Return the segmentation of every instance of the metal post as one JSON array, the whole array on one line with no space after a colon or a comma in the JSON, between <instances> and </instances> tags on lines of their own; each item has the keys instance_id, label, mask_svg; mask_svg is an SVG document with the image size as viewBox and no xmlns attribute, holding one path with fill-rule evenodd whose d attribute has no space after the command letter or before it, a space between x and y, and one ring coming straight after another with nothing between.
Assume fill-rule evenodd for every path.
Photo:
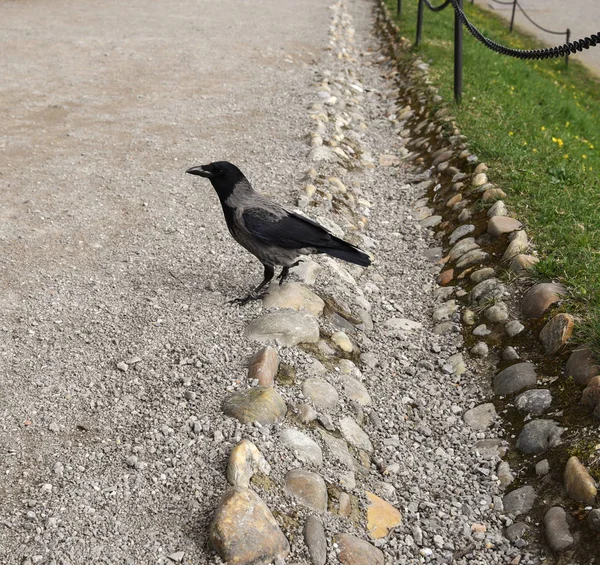
<instances>
[{"instance_id":1,"label":"metal post","mask_svg":"<svg viewBox=\"0 0 600 565\"><path fill-rule=\"evenodd\" d=\"M514 0L512 8L512 12L510 26L509 31L512 32L513 30L515 15L515 14L517 3L518 0Z\"/></svg>"},{"instance_id":2,"label":"metal post","mask_svg":"<svg viewBox=\"0 0 600 565\"><path fill-rule=\"evenodd\" d=\"M570 42L570 37L571 33L569 28L567 28L566 33L566 41L568 45ZM566 66L568 67L569 59L569 53L567 52L565 59Z\"/></svg>"},{"instance_id":3,"label":"metal post","mask_svg":"<svg viewBox=\"0 0 600 565\"><path fill-rule=\"evenodd\" d=\"M455 11L454 32L454 97L457 104L461 104L462 92L462 40L463 36L462 23L457 11ZM458 5L461 10L463 7L463 0L458 0Z\"/></svg>"},{"instance_id":4,"label":"metal post","mask_svg":"<svg viewBox=\"0 0 600 565\"><path fill-rule=\"evenodd\" d=\"M397 17L399 18L401 17L402 5L402 0L397 0Z\"/></svg>"},{"instance_id":5,"label":"metal post","mask_svg":"<svg viewBox=\"0 0 600 565\"><path fill-rule=\"evenodd\" d=\"M417 47L420 44L422 36L423 13L424 9L424 4L423 0L419 0L418 7L417 31L416 39L416 43Z\"/></svg>"}]
</instances>

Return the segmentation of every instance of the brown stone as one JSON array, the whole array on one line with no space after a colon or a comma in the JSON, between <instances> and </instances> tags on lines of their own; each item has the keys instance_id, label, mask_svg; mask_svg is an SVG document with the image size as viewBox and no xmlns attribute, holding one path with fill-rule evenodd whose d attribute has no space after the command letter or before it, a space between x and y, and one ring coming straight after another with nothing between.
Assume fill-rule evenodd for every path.
<instances>
[{"instance_id":1,"label":"brown stone","mask_svg":"<svg viewBox=\"0 0 600 565\"><path fill-rule=\"evenodd\" d=\"M302 469L295 469L288 472L285 477L285 488L287 492L296 498L299 503L314 510L321 511L327 510L327 489L324 479L317 473Z\"/></svg>"},{"instance_id":2,"label":"brown stone","mask_svg":"<svg viewBox=\"0 0 600 565\"><path fill-rule=\"evenodd\" d=\"M278 558L284 559L290 551L289 544L276 522L269 509L256 493L249 489L241 487L233 487L226 492L221 501L211 524L209 537L212 545L224 561L231 565L265 565Z\"/></svg>"},{"instance_id":3,"label":"brown stone","mask_svg":"<svg viewBox=\"0 0 600 565\"><path fill-rule=\"evenodd\" d=\"M600 403L600 375L591 378L582 394L581 401L580 403L593 409Z\"/></svg>"},{"instance_id":4,"label":"brown stone","mask_svg":"<svg viewBox=\"0 0 600 565\"><path fill-rule=\"evenodd\" d=\"M474 175L476 175L480 173L487 172L488 170L488 166L484 163L479 163L475 168L473 172Z\"/></svg>"},{"instance_id":5,"label":"brown stone","mask_svg":"<svg viewBox=\"0 0 600 565\"><path fill-rule=\"evenodd\" d=\"M338 544L340 551L338 558L343 565L384 565L384 556L382 551L367 542L349 534L337 534L334 539Z\"/></svg>"},{"instance_id":6,"label":"brown stone","mask_svg":"<svg viewBox=\"0 0 600 565\"><path fill-rule=\"evenodd\" d=\"M453 196L446 202L446 207L450 208L462 200L462 196L461 194L457 194Z\"/></svg>"},{"instance_id":7,"label":"brown stone","mask_svg":"<svg viewBox=\"0 0 600 565\"><path fill-rule=\"evenodd\" d=\"M564 286L554 283L541 283L533 286L524 296L521 305L521 310L524 317L529 319L536 318L540 318L548 309L551 305L559 301L566 292Z\"/></svg>"},{"instance_id":8,"label":"brown stone","mask_svg":"<svg viewBox=\"0 0 600 565\"><path fill-rule=\"evenodd\" d=\"M251 441L244 439L237 444L232 450L230 456L227 469L227 479L231 485L249 488L250 478L258 471L267 474L270 472L270 466L262 454L255 445Z\"/></svg>"},{"instance_id":9,"label":"brown stone","mask_svg":"<svg viewBox=\"0 0 600 565\"><path fill-rule=\"evenodd\" d=\"M225 414L236 418L243 423L251 423L257 421L264 425L274 423L285 415L287 411L286 403L279 393L273 388L258 387L235 393L223 401L222 409Z\"/></svg>"},{"instance_id":10,"label":"brown stone","mask_svg":"<svg viewBox=\"0 0 600 565\"><path fill-rule=\"evenodd\" d=\"M339 514L342 516L349 517L352 512L352 508L351 499L349 495L344 492L339 493Z\"/></svg>"},{"instance_id":11,"label":"brown stone","mask_svg":"<svg viewBox=\"0 0 600 565\"><path fill-rule=\"evenodd\" d=\"M544 347L547 354L552 355L558 352L562 346L568 342L572 334L574 326L574 320L571 315L564 313L560 313L553 317L544 327L540 333L539 338Z\"/></svg>"},{"instance_id":12,"label":"brown stone","mask_svg":"<svg viewBox=\"0 0 600 565\"><path fill-rule=\"evenodd\" d=\"M266 387L272 387L274 383L274 378L277 372L279 364L278 355L276 349L271 346L267 346L257 352L252 358L249 364L248 373L248 379L251 381L257 378L259 386Z\"/></svg>"},{"instance_id":13,"label":"brown stone","mask_svg":"<svg viewBox=\"0 0 600 565\"><path fill-rule=\"evenodd\" d=\"M321 315L323 311L325 303L320 297L302 284L295 282L287 282L281 285L275 284L270 286L268 291L263 300L263 306L266 308L284 308L296 310L305 310L317 317Z\"/></svg>"},{"instance_id":14,"label":"brown stone","mask_svg":"<svg viewBox=\"0 0 600 565\"><path fill-rule=\"evenodd\" d=\"M570 498L587 506L591 506L595 504L597 491L594 480L589 473L576 456L571 456L567 462L564 473L564 481L565 487Z\"/></svg>"},{"instance_id":15,"label":"brown stone","mask_svg":"<svg viewBox=\"0 0 600 565\"><path fill-rule=\"evenodd\" d=\"M484 203L488 202L492 202L506 197L506 193L500 188L492 187L494 188L489 188L485 190L481 198Z\"/></svg>"},{"instance_id":16,"label":"brown stone","mask_svg":"<svg viewBox=\"0 0 600 565\"><path fill-rule=\"evenodd\" d=\"M381 154L379 157L379 164L384 167L395 166L399 165L400 161L399 157L395 155L385 154Z\"/></svg>"},{"instance_id":17,"label":"brown stone","mask_svg":"<svg viewBox=\"0 0 600 565\"><path fill-rule=\"evenodd\" d=\"M453 279L454 273L454 269L447 269L439 274L437 278L437 283L442 286L449 284Z\"/></svg>"},{"instance_id":18,"label":"brown stone","mask_svg":"<svg viewBox=\"0 0 600 565\"><path fill-rule=\"evenodd\" d=\"M586 384L594 377L600 374L600 368L593 358L589 345L581 345L574 350L567 361L564 372L565 377L572 377L578 384Z\"/></svg>"},{"instance_id":19,"label":"brown stone","mask_svg":"<svg viewBox=\"0 0 600 565\"><path fill-rule=\"evenodd\" d=\"M521 254L516 255L511 261L510 266L511 271L517 273L521 273L530 269L539 262L538 258L532 255Z\"/></svg>"},{"instance_id":20,"label":"brown stone","mask_svg":"<svg viewBox=\"0 0 600 565\"><path fill-rule=\"evenodd\" d=\"M381 498L370 492L366 491L365 494L369 501L367 509L367 527L369 534L372 539L378 539L387 536L391 529L400 525L402 521L400 512L390 504Z\"/></svg>"},{"instance_id":21,"label":"brown stone","mask_svg":"<svg viewBox=\"0 0 600 565\"><path fill-rule=\"evenodd\" d=\"M487 232L492 236L497 237L501 235L501 234L513 232L521 229L522 225L518 220L507 216L494 216L488 220Z\"/></svg>"}]
</instances>

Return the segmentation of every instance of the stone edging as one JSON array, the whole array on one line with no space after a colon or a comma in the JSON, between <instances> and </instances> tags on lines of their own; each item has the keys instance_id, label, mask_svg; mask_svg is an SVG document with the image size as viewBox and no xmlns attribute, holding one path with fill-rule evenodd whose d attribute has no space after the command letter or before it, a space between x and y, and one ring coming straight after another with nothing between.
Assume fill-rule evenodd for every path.
<instances>
[{"instance_id":1,"label":"stone edging","mask_svg":"<svg viewBox=\"0 0 600 565\"><path fill-rule=\"evenodd\" d=\"M422 185L424 197L415 204L415 212L423 227L433 230L441 246L431 250L431 255L441 266L434 298L438 304L433 313L436 333L463 331L467 341L478 341L470 347L471 355L489 371L497 371L490 384L499 405L525 412L527 421L518 435L515 447L535 468L536 480L528 480L536 486L522 486L506 494L503 500L504 510L510 519L505 532L506 537L518 544L530 526L527 514L536 505L545 511L543 522L546 540L555 553L573 548L582 533L580 511L583 504L589 530L600 532L600 512L595 481L575 454L569 457L563 471L551 469L545 453L560 444L565 429L552 419L532 419L552 408L552 396L549 388L531 388L552 379L544 379L545 368L520 357L533 357L543 364L565 352L576 320L571 314L556 311L567 291L561 284L536 283L525 292L527 269L538 261L523 225L510 216L502 199L507 194L488 180L488 167L470 153L467 142L445 106L434 113L422 109L443 102L428 78L428 64L416 58L411 65L403 64L401 96L408 103L397 115L397 128L410 151L403 158L432 168L432 180ZM560 377L586 386L580 402L594 410L594 416L600 417L600 372L592 357L589 346L580 346L571 353ZM379 28L397 61L407 44L383 1L378 1ZM490 411L495 412L493 403L486 403L467 412L464 417L466 424L483 429L491 424ZM504 460L497 469L498 482L507 489L515 479L508 463ZM540 500L553 474L558 494L549 500ZM414 111L412 104L419 103L420 112ZM524 515L525 520L514 521L518 515ZM563 415L561 411L554 414L557 420ZM501 279L503 270L508 281ZM457 325L462 320L462 330Z\"/></svg>"},{"instance_id":2,"label":"stone edging","mask_svg":"<svg viewBox=\"0 0 600 565\"><path fill-rule=\"evenodd\" d=\"M374 445L361 425L368 417L379 419L370 409L371 401L360 370L351 359L359 355L367 367L372 361L369 353L360 355L357 345L346 332L372 329L371 306L358 282L362 268L342 265L325 256L323 261L330 274L352 289L360 319L353 318L342 305L320 297L303 285L292 282L272 287L263 301L266 312L247 326L244 337L255 341L274 342L287 347L286 355L298 355L294 351L298 345L312 352L313 375L303 382L300 397L307 399L297 404L285 400L276 385L289 377L293 381L293 369L280 363L277 349L269 345L256 352L249 365L248 380L251 387L231 395L223 402L223 412L245 425L246 433L289 417L278 438L288 452L269 453L290 466L279 488L270 480L271 466L252 441L243 438L232 450L227 468L228 489L215 512L210 531L210 542L225 562L240 564L281 563L294 547L288 540L300 524L291 524L284 535L268 506L252 488L254 484L273 489L274 503L290 496L300 509L297 518L304 520L302 535L313 565L324 565L328 557L349 565L356 564L384 565L384 553L376 546L401 520L400 512L384 499L362 487L361 476L368 474ZM374 168L373 160L360 138L367 124L344 113L345 99L364 91L357 77L326 76L315 84L315 99L309 115L314 127L309 137L308 158L312 165L306 175L306 184L297 201L300 210L311 206L311 215L336 234L369 249L374 243L364 234L372 204L343 182L344 173L353 168ZM342 0L331 6L330 49L336 59L354 59L353 30ZM307 284L313 283L321 265L307 259L295 272ZM327 413L339 402L345 402L356 417L343 416L336 425ZM333 519L340 516L338 533L328 541L322 518L323 512ZM326 380L327 368L318 360L319 352L328 355L329 367L336 371L335 386ZM370 543L352 534L364 523L367 527ZM324 460L320 444L324 444L331 459L329 469L321 470ZM318 323L325 309L328 313L328 320Z\"/></svg>"}]
</instances>

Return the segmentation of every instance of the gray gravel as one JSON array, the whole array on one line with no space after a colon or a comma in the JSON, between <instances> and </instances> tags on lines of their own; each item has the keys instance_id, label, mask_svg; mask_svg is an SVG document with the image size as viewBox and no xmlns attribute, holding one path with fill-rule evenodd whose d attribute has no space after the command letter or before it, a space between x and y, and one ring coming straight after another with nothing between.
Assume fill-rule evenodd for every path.
<instances>
[{"instance_id":1,"label":"gray gravel","mask_svg":"<svg viewBox=\"0 0 600 565\"><path fill-rule=\"evenodd\" d=\"M293 450L278 439L287 422L270 425L239 424L221 414L221 401L243 386L248 362L259 346L242 336L246 325L261 311L260 303L241 309L223 303L246 292L260 277L260 266L229 238L214 193L194 187L183 173L188 166L226 157L240 165L257 189L292 207L309 164L306 137L315 76L353 76L362 84L365 139L373 157L400 153L404 142L393 129L396 99L391 72L372 35L371 1L352 1L357 57L340 61L326 51L330 18L327 1L309 0L145 3L140 1L73 4L60 0L52 5L53 18L33 3L2 3L3 42L0 59L3 124L10 137L0 137L1 240L2 244L0 371L3 400L0 417L3 486L0 541L3 563L219 563L207 542L207 527L225 487L227 459L233 445L243 438L253 440L272 467L270 480L280 488L256 488L270 509L306 517L282 491L284 475L300 464ZM484 402L490 382L461 362L462 338L456 332L432 333L434 279L439 269L426 255L435 242L414 216L412 204L423 196L430 175L401 163L356 172L343 179L372 203L365 241L374 252L375 264L364 273L324 260L314 288L358 316L362 308L373 322L372 332L352 335L363 363L357 368L346 362L326 374L305 350L282 347L279 354L301 379L314 375L341 386L347 373L367 387L357 400L345 397L317 418L328 428L339 424L351 442L373 451L372 460L357 462L344 441L332 434L307 430L306 435L336 459L321 471L327 483L338 483L360 501L366 488L388 499L402 512L403 524L376 544L394 565L422 562L487 565L519 558L522 565L534 563L536 557L503 538L504 517L497 475L499 430L473 430L461 420L465 411ZM365 531L340 516L322 513L326 538L343 531L365 538ZM299 387L277 387L290 406L304 402ZM308 565L309 551L296 541L289 562ZM341 492L338 505L348 506L349 496ZM360 421L369 438L362 436L353 421ZM304 521L298 520L296 540L300 540Z\"/></svg>"}]
</instances>

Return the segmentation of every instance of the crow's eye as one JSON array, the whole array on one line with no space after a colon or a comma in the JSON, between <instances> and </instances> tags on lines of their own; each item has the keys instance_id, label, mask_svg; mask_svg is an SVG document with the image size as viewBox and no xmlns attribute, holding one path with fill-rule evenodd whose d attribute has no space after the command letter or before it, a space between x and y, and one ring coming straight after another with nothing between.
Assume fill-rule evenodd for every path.
<instances>
[{"instance_id":1,"label":"crow's eye","mask_svg":"<svg viewBox=\"0 0 600 565\"><path fill-rule=\"evenodd\" d=\"M220 175L223 175L224 174L224 170L222 169L217 169L217 173Z\"/></svg>"}]
</instances>

